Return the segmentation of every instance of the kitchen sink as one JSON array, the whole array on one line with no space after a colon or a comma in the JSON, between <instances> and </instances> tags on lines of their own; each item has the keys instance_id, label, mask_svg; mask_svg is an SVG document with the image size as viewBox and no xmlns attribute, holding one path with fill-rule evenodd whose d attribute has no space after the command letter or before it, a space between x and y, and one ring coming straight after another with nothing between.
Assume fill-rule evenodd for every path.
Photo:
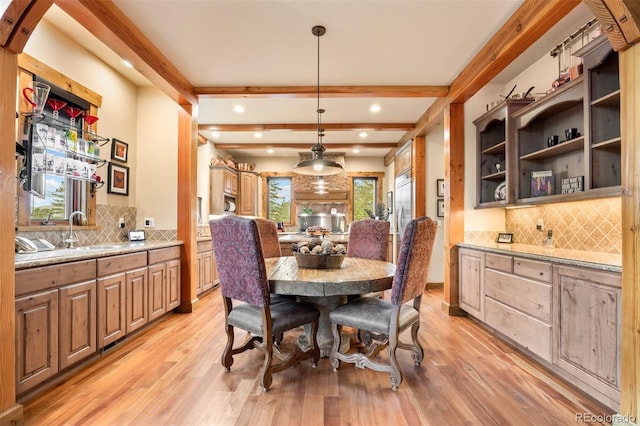
<instances>
[{"instance_id":1,"label":"kitchen sink","mask_svg":"<svg viewBox=\"0 0 640 426\"><path fill-rule=\"evenodd\" d=\"M113 249L121 247L120 245L93 245L95 246L90 246L76 247L76 250L106 250Z\"/></svg>"}]
</instances>

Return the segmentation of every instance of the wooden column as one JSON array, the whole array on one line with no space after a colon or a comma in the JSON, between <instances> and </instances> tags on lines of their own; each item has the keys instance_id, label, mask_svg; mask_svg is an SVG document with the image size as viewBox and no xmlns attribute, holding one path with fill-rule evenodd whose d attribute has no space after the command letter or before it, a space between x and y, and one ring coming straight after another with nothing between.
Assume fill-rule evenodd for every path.
<instances>
[{"instance_id":1,"label":"wooden column","mask_svg":"<svg viewBox=\"0 0 640 426\"><path fill-rule=\"evenodd\" d=\"M414 217L418 218L426 215L426 173L427 167L426 160L426 140L425 136L416 136L413 141L411 149L412 149L412 173L414 198Z\"/></svg>"},{"instance_id":2,"label":"wooden column","mask_svg":"<svg viewBox=\"0 0 640 426\"><path fill-rule=\"evenodd\" d=\"M177 230L178 238L184 242L181 255L181 304L178 309L179 312L192 312L197 301L197 280L196 259L197 255L196 228L196 194L197 172L197 106L186 104L179 107L178 120L178 191L177 195L178 221L178 226Z\"/></svg>"},{"instance_id":3,"label":"wooden column","mask_svg":"<svg viewBox=\"0 0 640 426\"><path fill-rule=\"evenodd\" d=\"M458 289L458 256L456 244L464 241L464 103L452 103L445 109L444 118L444 153L445 201L444 236L444 258L445 262L444 279L444 299L442 303L442 310L452 315L463 315L462 311L458 305L459 294Z\"/></svg>"},{"instance_id":4,"label":"wooden column","mask_svg":"<svg viewBox=\"0 0 640 426\"><path fill-rule=\"evenodd\" d=\"M0 48L0 91L3 95L0 104L0 257L0 342L0 370L1 374L0 387L0 424L8 424L22 419L22 407L16 404L15 383L15 284L14 249L13 238L15 234L14 228L15 206L16 172L15 168L16 114L15 98L17 79L17 55Z\"/></svg>"},{"instance_id":5,"label":"wooden column","mask_svg":"<svg viewBox=\"0 0 640 426\"><path fill-rule=\"evenodd\" d=\"M621 101L622 177L623 194L622 199L622 233L623 237L622 282L622 342L621 365L622 374L621 389L621 407L620 414L635 417L637 425L640 415L640 368L638 364L640 357L640 236L640 120L637 115L640 105L640 44L636 44L619 54L620 67Z\"/></svg>"}]
</instances>

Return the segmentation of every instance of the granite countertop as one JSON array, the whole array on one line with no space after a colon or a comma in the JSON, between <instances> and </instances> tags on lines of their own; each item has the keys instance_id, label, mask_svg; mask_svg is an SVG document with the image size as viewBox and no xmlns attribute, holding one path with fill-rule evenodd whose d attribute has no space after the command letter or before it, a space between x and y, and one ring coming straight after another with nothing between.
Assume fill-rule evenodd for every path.
<instances>
[{"instance_id":1,"label":"granite countertop","mask_svg":"<svg viewBox=\"0 0 640 426\"><path fill-rule=\"evenodd\" d=\"M59 249L29 254L25 253L21 254L15 253L15 269L17 270L59 263L90 259L143 251L182 245L183 241L173 240L171 241L149 241L130 243L108 243L71 249Z\"/></svg>"},{"instance_id":2,"label":"granite countertop","mask_svg":"<svg viewBox=\"0 0 640 426\"><path fill-rule=\"evenodd\" d=\"M487 243L458 243L459 247L474 249L480 249L484 251L502 254L510 254L532 259L557 263L572 266L584 267L601 270L620 273L622 270L622 256L618 254L555 248L550 249L543 246L520 244L515 243L511 244Z\"/></svg>"}]
</instances>

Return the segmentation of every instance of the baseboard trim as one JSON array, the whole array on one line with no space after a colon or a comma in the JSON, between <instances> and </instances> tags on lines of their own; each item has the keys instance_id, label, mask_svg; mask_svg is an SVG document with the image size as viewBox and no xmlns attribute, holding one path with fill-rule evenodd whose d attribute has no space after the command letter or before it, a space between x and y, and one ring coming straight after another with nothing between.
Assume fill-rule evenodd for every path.
<instances>
[{"instance_id":1,"label":"baseboard trim","mask_svg":"<svg viewBox=\"0 0 640 426\"><path fill-rule=\"evenodd\" d=\"M23 425L23 405L17 404L5 411L0 413L0 425Z\"/></svg>"},{"instance_id":2,"label":"baseboard trim","mask_svg":"<svg viewBox=\"0 0 640 426\"><path fill-rule=\"evenodd\" d=\"M461 309L457 304L453 305L446 302L447 301L442 301L441 307L442 311L446 313L450 316L466 316L466 312Z\"/></svg>"}]
</instances>

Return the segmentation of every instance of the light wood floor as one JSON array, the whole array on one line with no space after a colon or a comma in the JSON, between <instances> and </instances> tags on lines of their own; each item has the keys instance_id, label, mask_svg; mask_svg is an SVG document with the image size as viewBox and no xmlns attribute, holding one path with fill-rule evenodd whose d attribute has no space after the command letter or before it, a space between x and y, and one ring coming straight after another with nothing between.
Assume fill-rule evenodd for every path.
<instances>
[{"instance_id":1,"label":"light wood floor","mask_svg":"<svg viewBox=\"0 0 640 426\"><path fill-rule=\"evenodd\" d=\"M397 392L391 390L387 374L345 365L337 372L333 372L327 359L322 359L316 370L306 362L297 367L274 375L273 385L267 393L261 392L256 378L261 365L261 354L254 350L236 357L230 373L226 373L219 361L225 342L220 294L217 289L202 299L195 313L171 315L131 341L116 346L90 367L39 397L23 402L25 425L255 425L575 425L577 413L613 414L608 410L553 376L467 318L446 316L440 309L442 289L427 289L423 300L420 335L425 349L425 361L417 369L406 351L398 351L405 380Z\"/></svg>"}]
</instances>

